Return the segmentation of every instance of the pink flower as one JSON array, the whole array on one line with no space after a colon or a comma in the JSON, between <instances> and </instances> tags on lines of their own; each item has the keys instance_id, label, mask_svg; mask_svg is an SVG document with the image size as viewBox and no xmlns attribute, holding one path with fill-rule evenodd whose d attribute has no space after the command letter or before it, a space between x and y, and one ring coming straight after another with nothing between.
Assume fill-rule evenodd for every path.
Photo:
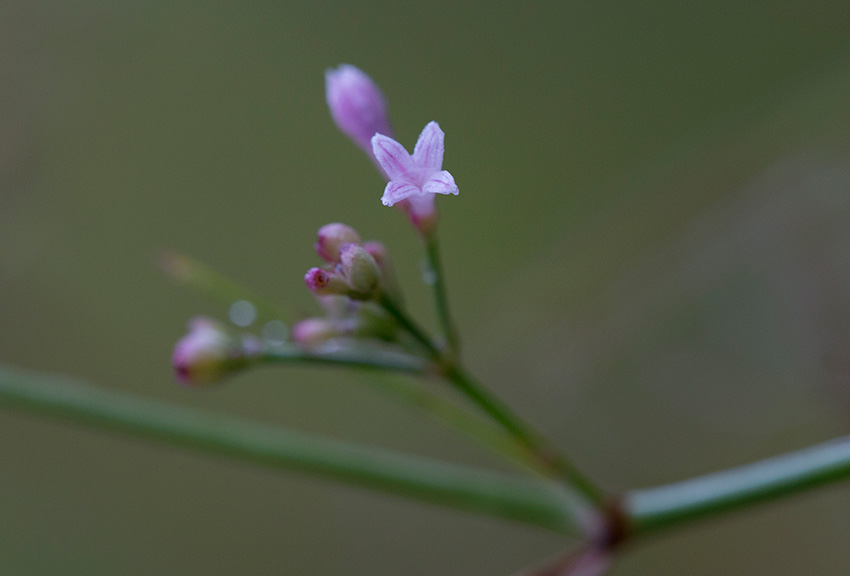
<instances>
[{"instance_id":1,"label":"pink flower","mask_svg":"<svg viewBox=\"0 0 850 576\"><path fill-rule=\"evenodd\" d=\"M371 139L374 156L389 180L382 197L382 204L392 206L398 203L405 203L402 207L409 215L411 219L423 232L427 232L436 216L434 201L434 194L457 195L459 191L453 177L448 171L442 170L444 151L444 133L436 122L431 121L423 130L418 139L412 155L398 142L386 135L376 133Z\"/></svg>"},{"instance_id":2,"label":"pink flower","mask_svg":"<svg viewBox=\"0 0 850 576\"><path fill-rule=\"evenodd\" d=\"M384 96L376 84L362 71L352 65L344 64L335 69L326 70L326 99L333 119L340 130L350 138L375 161L371 143L372 136L377 133L392 136L393 132L390 123Z\"/></svg>"}]
</instances>

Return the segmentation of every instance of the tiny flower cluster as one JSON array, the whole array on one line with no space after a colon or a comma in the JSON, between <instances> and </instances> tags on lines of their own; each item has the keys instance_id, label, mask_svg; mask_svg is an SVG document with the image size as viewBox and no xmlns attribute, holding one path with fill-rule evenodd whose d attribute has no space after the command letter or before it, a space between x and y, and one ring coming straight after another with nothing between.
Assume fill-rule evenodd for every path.
<instances>
[{"instance_id":1,"label":"tiny flower cluster","mask_svg":"<svg viewBox=\"0 0 850 576\"><path fill-rule=\"evenodd\" d=\"M354 229L343 224L333 223L322 227L318 233L318 240L315 247L317 252L329 265L324 268L311 268L304 277L307 286L316 296L343 295L358 300L368 300L374 298L380 280L381 272L376 260L360 242L360 237Z\"/></svg>"},{"instance_id":2,"label":"tiny flower cluster","mask_svg":"<svg viewBox=\"0 0 850 576\"><path fill-rule=\"evenodd\" d=\"M395 339L396 326L374 302L381 292L391 291L394 281L385 248L377 241L361 242L359 234L351 227L338 223L332 223L319 228L315 251L327 264L324 268L313 267L305 275L305 283L310 291L316 295L326 312L326 316L321 318L308 318L298 323L293 329L293 340L301 344L314 344L339 336L373 337L385 340Z\"/></svg>"},{"instance_id":3,"label":"tiny flower cluster","mask_svg":"<svg viewBox=\"0 0 850 576\"><path fill-rule=\"evenodd\" d=\"M395 206L404 212L417 230L425 237L432 233L437 221L435 194L458 195L458 188L451 173L442 169L445 135L436 122L429 122L422 132L411 154L395 139L384 95L369 77L354 66L342 65L326 72L326 99L332 117L338 128L369 156L387 182L381 200L384 205ZM331 340L357 338L398 344L401 338L398 320L380 305L381 298L397 299L399 291L391 270L385 247L379 242L363 242L356 230L344 224L332 222L319 229L315 250L326 265L312 268L305 275L306 286L317 298L325 312L324 316L304 318L293 326L291 334L284 344L311 350ZM188 334L177 343L172 360L178 379L184 384L206 384L220 379L262 357L271 344L253 336L239 336L214 320L199 318L190 322Z\"/></svg>"}]
</instances>

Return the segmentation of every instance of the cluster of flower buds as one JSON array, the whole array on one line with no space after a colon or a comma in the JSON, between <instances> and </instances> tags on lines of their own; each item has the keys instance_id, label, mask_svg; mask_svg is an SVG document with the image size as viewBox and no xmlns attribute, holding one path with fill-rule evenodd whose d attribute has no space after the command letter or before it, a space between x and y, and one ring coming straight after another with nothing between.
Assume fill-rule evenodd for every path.
<instances>
[{"instance_id":1,"label":"cluster of flower buds","mask_svg":"<svg viewBox=\"0 0 850 576\"><path fill-rule=\"evenodd\" d=\"M189 332L176 344L172 359L172 363L179 381L186 385L202 385L214 383L231 373L246 366L262 350L262 344L254 337L239 337L233 334L225 327L214 320L204 317L196 317L189 322Z\"/></svg>"},{"instance_id":2,"label":"cluster of flower buds","mask_svg":"<svg viewBox=\"0 0 850 576\"><path fill-rule=\"evenodd\" d=\"M369 338L391 342L397 340L398 330L397 323L390 317L374 302L358 301L339 296L319 296L319 300L327 314L321 317L308 317L296 323L292 330L292 340L298 344L308 346L318 345L337 338Z\"/></svg>"},{"instance_id":3,"label":"cluster of flower buds","mask_svg":"<svg viewBox=\"0 0 850 576\"><path fill-rule=\"evenodd\" d=\"M330 264L323 268L313 267L305 274L305 284L317 296L339 295L358 300L371 300L377 295L381 277L381 270L375 258L369 251L366 245L362 245L358 233L352 228L338 222L323 226L318 233L318 240L315 246L319 256ZM369 243L374 249L375 243Z\"/></svg>"},{"instance_id":4,"label":"cluster of flower buds","mask_svg":"<svg viewBox=\"0 0 850 576\"><path fill-rule=\"evenodd\" d=\"M359 234L352 227L339 223L330 223L319 229L315 249L318 255L327 262L327 266L311 268L305 275L305 282L308 288L316 296L326 312L325 317L311 317L298 322L293 328L292 339L299 344L311 345L339 337L374 338L391 341L397 337L397 324L375 302L380 292L397 296L397 288L384 245L375 241L361 242Z\"/></svg>"}]
</instances>

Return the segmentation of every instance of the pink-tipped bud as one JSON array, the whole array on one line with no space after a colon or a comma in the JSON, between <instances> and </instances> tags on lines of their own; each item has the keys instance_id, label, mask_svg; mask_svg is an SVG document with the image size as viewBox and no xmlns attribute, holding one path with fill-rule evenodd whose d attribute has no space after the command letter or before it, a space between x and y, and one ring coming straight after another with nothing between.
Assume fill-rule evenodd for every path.
<instances>
[{"instance_id":1,"label":"pink-tipped bud","mask_svg":"<svg viewBox=\"0 0 850 576\"><path fill-rule=\"evenodd\" d=\"M381 243L377 241L368 241L362 244L363 248L368 252L377 263L379 267L383 268L385 261L386 263L387 254L385 246Z\"/></svg>"},{"instance_id":2,"label":"pink-tipped bud","mask_svg":"<svg viewBox=\"0 0 850 576\"><path fill-rule=\"evenodd\" d=\"M174 350L172 361L178 380L185 385L203 385L215 382L246 363L245 353L239 341L230 334L219 324L211 319L200 317L190 321L188 334L178 341Z\"/></svg>"},{"instance_id":3,"label":"pink-tipped bud","mask_svg":"<svg viewBox=\"0 0 850 576\"><path fill-rule=\"evenodd\" d=\"M384 245L377 241L368 241L362 244L363 248L369 253L376 262L381 271L380 289L385 293L398 301L402 301L402 294L395 275L391 260Z\"/></svg>"},{"instance_id":4,"label":"pink-tipped bud","mask_svg":"<svg viewBox=\"0 0 850 576\"><path fill-rule=\"evenodd\" d=\"M340 335L333 322L325 318L307 318L294 325L292 332L292 337L295 342L302 345L315 345Z\"/></svg>"},{"instance_id":5,"label":"pink-tipped bud","mask_svg":"<svg viewBox=\"0 0 850 576\"><path fill-rule=\"evenodd\" d=\"M366 152L381 170L375 159L372 149L371 139L377 133L392 137L393 133L389 119L386 102L383 94L370 77L354 66L343 64L337 68L326 70L326 98L333 120L341 131L354 141L354 143Z\"/></svg>"},{"instance_id":6,"label":"pink-tipped bud","mask_svg":"<svg viewBox=\"0 0 850 576\"><path fill-rule=\"evenodd\" d=\"M352 227L339 223L332 223L321 227L318 232L318 237L315 247L316 251L321 258L330 263L337 264L340 260L340 247L349 243L360 243L360 238L357 232Z\"/></svg>"},{"instance_id":7,"label":"pink-tipped bud","mask_svg":"<svg viewBox=\"0 0 850 576\"><path fill-rule=\"evenodd\" d=\"M377 288L380 280L381 272L374 258L360 244L344 244L340 250L340 266L353 294L350 296L362 299L366 299L372 296Z\"/></svg>"},{"instance_id":8,"label":"pink-tipped bud","mask_svg":"<svg viewBox=\"0 0 850 576\"><path fill-rule=\"evenodd\" d=\"M305 283L310 291L317 296L330 295L343 295L347 294L351 291L351 287L341 275L335 272L313 267L305 275Z\"/></svg>"}]
</instances>

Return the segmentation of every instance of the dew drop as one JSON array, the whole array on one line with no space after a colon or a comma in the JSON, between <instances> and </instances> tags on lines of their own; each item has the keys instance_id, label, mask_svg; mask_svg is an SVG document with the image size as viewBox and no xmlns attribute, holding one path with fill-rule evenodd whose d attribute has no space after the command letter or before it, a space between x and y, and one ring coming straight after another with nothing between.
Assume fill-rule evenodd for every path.
<instances>
[{"instance_id":1,"label":"dew drop","mask_svg":"<svg viewBox=\"0 0 850 576\"><path fill-rule=\"evenodd\" d=\"M422 278L423 282L427 285L431 285L435 284L437 280L437 276L436 272L427 260L421 260L421 270Z\"/></svg>"},{"instance_id":2,"label":"dew drop","mask_svg":"<svg viewBox=\"0 0 850 576\"><path fill-rule=\"evenodd\" d=\"M262 330L262 339L270 345L281 345L287 341L289 334L288 327L282 321L276 320L272 320L265 324Z\"/></svg>"},{"instance_id":3,"label":"dew drop","mask_svg":"<svg viewBox=\"0 0 850 576\"><path fill-rule=\"evenodd\" d=\"M235 324L242 327L246 327L252 324L256 319L257 315L257 311L254 305L247 301L242 300L233 303L229 310L229 319Z\"/></svg>"}]
</instances>

